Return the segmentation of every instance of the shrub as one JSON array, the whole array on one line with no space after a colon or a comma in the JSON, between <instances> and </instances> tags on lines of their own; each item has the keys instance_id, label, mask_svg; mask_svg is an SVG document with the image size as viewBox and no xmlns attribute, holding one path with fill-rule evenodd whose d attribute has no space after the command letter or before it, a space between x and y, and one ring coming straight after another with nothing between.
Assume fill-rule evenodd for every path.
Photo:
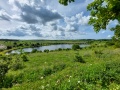
<instances>
[{"instance_id":1,"label":"shrub","mask_svg":"<svg viewBox=\"0 0 120 90\"><path fill-rule=\"evenodd\" d=\"M21 57L24 62L29 61L26 55L23 54Z\"/></svg>"},{"instance_id":2,"label":"shrub","mask_svg":"<svg viewBox=\"0 0 120 90\"><path fill-rule=\"evenodd\" d=\"M43 75L46 76L47 76L51 74L52 74L52 69L50 68L45 68L43 71Z\"/></svg>"},{"instance_id":3,"label":"shrub","mask_svg":"<svg viewBox=\"0 0 120 90\"><path fill-rule=\"evenodd\" d=\"M58 48L58 51L62 51L62 48Z\"/></svg>"},{"instance_id":4,"label":"shrub","mask_svg":"<svg viewBox=\"0 0 120 90\"><path fill-rule=\"evenodd\" d=\"M45 49L44 52L48 53L50 51L47 49Z\"/></svg>"},{"instance_id":5,"label":"shrub","mask_svg":"<svg viewBox=\"0 0 120 90\"><path fill-rule=\"evenodd\" d=\"M75 55L75 57L74 61L76 62L85 63L85 62L82 57L83 56Z\"/></svg>"},{"instance_id":6,"label":"shrub","mask_svg":"<svg viewBox=\"0 0 120 90\"><path fill-rule=\"evenodd\" d=\"M97 54L103 54L101 50L95 50L94 53Z\"/></svg>"},{"instance_id":7,"label":"shrub","mask_svg":"<svg viewBox=\"0 0 120 90\"><path fill-rule=\"evenodd\" d=\"M71 50L71 48L67 48L66 51Z\"/></svg>"},{"instance_id":8,"label":"shrub","mask_svg":"<svg viewBox=\"0 0 120 90\"><path fill-rule=\"evenodd\" d=\"M120 48L120 41L116 41L118 42L115 42L115 48Z\"/></svg>"},{"instance_id":9,"label":"shrub","mask_svg":"<svg viewBox=\"0 0 120 90\"><path fill-rule=\"evenodd\" d=\"M33 49L32 52L33 53L37 52L37 49Z\"/></svg>"},{"instance_id":10,"label":"shrub","mask_svg":"<svg viewBox=\"0 0 120 90\"><path fill-rule=\"evenodd\" d=\"M66 66L66 64L61 64L53 66L53 71L55 74L55 72L63 70Z\"/></svg>"},{"instance_id":11,"label":"shrub","mask_svg":"<svg viewBox=\"0 0 120 90\"><path fill-rule=\"evenodd\" d=\"M79 48L81 47L77 44L73 44L72 47L73 50L81 49Z\"/></svg>"},{"instance_id":12,"label":"shrub","mask_svg":"<svg viewBox=\"0 0 120 90\"><path fill-rule=\"evenodd\" d=\"M11 67L11 69L15 71L19 69L23 69L24 65L22 63L18 62L17 63L13 63Z\"/></svg>"},{"instance_id":13,"label":"shrub","mask_svg":"<svg viewBox=\"0 0 120 90\"><path fill-rule=\"evenodd\" d=\"M2 86L4 79L4 78L6 74L9 69L7 64L1 63L0 64L0 89L3 85Z\"/></svg>"},{"instance_id":14,"label":"shrub","mask_svg":"<svg viewBox=\"0 0 120 90\"><path fill-rule=\"evenodd\" d=\"M107 44L105 45L109 46L113 46L115 43L111 41L109 41L105 43Z\"/></svg>"},{"instance_id":15,"label":"shrub","mask_svg":"<svg viewBox=\"0 0 120 90\"><path fill-rule=\"evenodd\" d=\"M21 60L17 58L15 60L11 60L13 61L10 66L10 70L11 69L15 71L21 69L25 68L24 67L22 60Z\"/></svg>"}]
</instances>

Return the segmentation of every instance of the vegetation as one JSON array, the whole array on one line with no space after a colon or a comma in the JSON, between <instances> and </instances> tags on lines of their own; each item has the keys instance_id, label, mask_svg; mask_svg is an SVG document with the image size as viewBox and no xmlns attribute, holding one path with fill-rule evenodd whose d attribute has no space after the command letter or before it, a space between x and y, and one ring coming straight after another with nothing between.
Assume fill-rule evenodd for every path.
<instances>
[{"instance_id":1,"label":"vegetation","mask_svg":"<svg viewBox=\"0 0 120 90\"><path fill-rule=\"evenodd\" d=\"M81 49L79 48L81 47L77 44L73 44L72 47L73 50Z\"/></svg>"},{"instance_id":2,"label":"vegetation","mask_svg":"<svg viewBox=\"0 0 120 90\"><path fill-rule=\"evenodd\" d=\"M92 89L101 90L119 90L120 88L120 58L119 60L120 52L120 48L115 48L113 44L112 46L105 43L110 41L103 42L101 41L92 41L91 46L76 50L68 49L70 50L64 49L60 49L52 51L53 52L49 51L49 53L44 52L24 53L13 55L1 55L0 57L0 61L3 63L0 63L0 73L2 73L0 77L0 88L3 90L94 90ZM106 44L107 45L107 49L106 46ZM6 68L1 68L4 67Z\"/></svg>"},{"instance_id":3,"label":"vegetation","mask_svg":"<svg viewBox=\"0 0 120 90\"><path fill-rule=\"evenodd\" d=\"M91 17L89 21L89 24L92 25L93 25L95 32L98 32L102 29L106 29L107 25L111 22L109 21L116 21L114 20L118 21L117 25L114 27L110 29L113 30L115 35L113 36L117 39L120 39L120 0L94 0L92 3L88 4L87 8L90 12ZM68 3L76 1L74 0L59 0L60 3L64 5L68 5Z\"/></svg>"},{"instance_id":4,"label":"vegetation","mask_svg":"<svg viewBox=\"0 0 120 90\"><path fill-rule=\"evenodd\" d=\"M60 3L66 6L67 5L69 5L67 4L75 1L76 0L59 0L59 4Z\"/></svg>"}]
</instances>

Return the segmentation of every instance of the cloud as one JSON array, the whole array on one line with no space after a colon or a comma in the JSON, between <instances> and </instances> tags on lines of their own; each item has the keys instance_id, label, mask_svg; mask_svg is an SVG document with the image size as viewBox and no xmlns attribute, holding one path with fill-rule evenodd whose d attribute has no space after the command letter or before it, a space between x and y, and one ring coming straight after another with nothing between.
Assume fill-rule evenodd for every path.
<instances>
[{"instance_id":1,"label":"cloud","mask_svg":"<svg viewBox=\"0 0 120 90\"><path fill-rule=\"evenodd\" d=\"M90 16L89 15L87 16L83 16L83 12L79 13L74 16L70 17L65 17L64 20L66 24L66 30L69 31L73 31L74 32L80 30L79 28L84 26L88 25L88 23Z\"/></svg>"},{"instance_id":2,"label":"cloud","mask_svg":"<svg viewBox=\"0 0 120 90\"><path fill-rule=\"evenodd\" d=\"M11 17L10 16L5 10L1 9L0 12L0 20L3 20L10 21Z\"/></svg>"},{"instance_id":3,"label":"cloud","mask_svg":"<svg viewBox=\"0 0 120 90\"><path fill-rule=\"evenodd\" d=\"M88 22L90 17L89 13L86 9L86 7L92 0L77 0L73 3L71 3L67 6L62 6L64 5L59 4L58 0L15 0L6 0L10 2L9 3L4 0L0 0L6 5L0 5L0 26L1 24L0 31L0 36L12 37L12 36L21 38L25 37L25 39L28 35L29 39L31 37L35 37L49 39L70 39L89 38L107 38L108 35L112 35L113 34L107 31L104 32L100 31L100 34L96 34L93 29L93 27L88 25ZM115 22L113 22L108 26L114 26Z\"/></svg>"},{"instance_id":4,"label":"cloud","mask_svg":"<svg viewBox=\"0 0 120 90\"><path fill-rule=\"evenodd\" d=\"M41 37L42 36L40 31L41 29L34 25L22 25L20 26L19 26L15 28L12 30L10 29L4 31L4 33L3 31L1 35L4 36L16 36L20 37L27 36L34 36ZM2 31L1 29L0 31Z\"/></svg>"},{"instance_id":5,"label":"cloud","mask_svg":"<svg viewBox=\"0 0 120 90\"><path fill-rule=\"evenodd\" d=\"M26 4L25 2L25 4L18 2L20 1L16 1L14 2L17 7L21 10L21 12L20 16L23 21L28 23L31 24L40 23L44 24L51 21L57 20L62 18L62 17L57 11L53 10L49 10L48 8L40 6L37 6L39 5L35 3L32 5ZM36 2L39 0L35 0Z\"/></svg>"},{"instance_id":6,"label":"cloud","mask_svg":"<svg viewBox=\"0 0 120 90\"><path fill-rule=\"evenodd\" d=\"M103 34L107 31L103 31L100 33L104 33Z\"/></svg>"},{"instance_id":7,"label":"cloud","mask_svg":"<svg viewBox=\"0 0 120 90\"><path fill-rule=\"evenodd\" d=\"M112 38L112 35L108 35L107 38Z\"/></svg>"}]
</instances>

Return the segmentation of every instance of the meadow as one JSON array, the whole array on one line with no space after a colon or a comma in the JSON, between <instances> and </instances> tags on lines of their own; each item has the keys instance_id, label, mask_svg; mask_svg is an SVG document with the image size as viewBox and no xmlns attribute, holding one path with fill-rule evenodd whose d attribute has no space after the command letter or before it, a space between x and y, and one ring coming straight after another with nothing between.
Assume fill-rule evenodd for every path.
<instances>
[{"instance_id":1,"label":"meadow","mask_svg":"<svg viewBox=\"0 0 120 90\"><path fill-rule=\"evenodd\" d=\"M5 65L7 65L7 69L5 75L2 79L0 84L0 88L3 90L120 90L120 48L116 48L113 46L109 46L103 41L95 41L91 43L91 46L83 48L72 50L74 49L61 49L53 51L43 52L38 52L24 53L17 55L16 54L5 56L7 55L1 55L0 58L1 63Z\"/></svg>"}]
</instances>

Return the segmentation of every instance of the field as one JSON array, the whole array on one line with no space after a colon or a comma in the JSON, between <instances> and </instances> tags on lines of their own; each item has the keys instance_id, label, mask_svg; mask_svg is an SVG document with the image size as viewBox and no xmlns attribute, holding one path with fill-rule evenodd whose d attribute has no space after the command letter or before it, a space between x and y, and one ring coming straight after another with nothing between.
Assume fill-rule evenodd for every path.
<instances>
[{"instance_id":1,"label":"field","mask_svg":"<svg viewBox=\"0 0 120 90\"><path fill-rule=\"evenodd\" d=\"M106 46L104 42L99 41L99 45L97 40L96 41L92 43L90 47L74 50L62 50L58 50L46 52L22 53L24 54L16 55L11 55L7 56L5 55L1 55L1 60L7 61L9 69L5 75L3 79L4 79L1 84L0 82L1 88L3 90L120 90L120 58L119 60L120 54L120 48L115 48L112 46Z\"/></svg>"}]
</instances>

